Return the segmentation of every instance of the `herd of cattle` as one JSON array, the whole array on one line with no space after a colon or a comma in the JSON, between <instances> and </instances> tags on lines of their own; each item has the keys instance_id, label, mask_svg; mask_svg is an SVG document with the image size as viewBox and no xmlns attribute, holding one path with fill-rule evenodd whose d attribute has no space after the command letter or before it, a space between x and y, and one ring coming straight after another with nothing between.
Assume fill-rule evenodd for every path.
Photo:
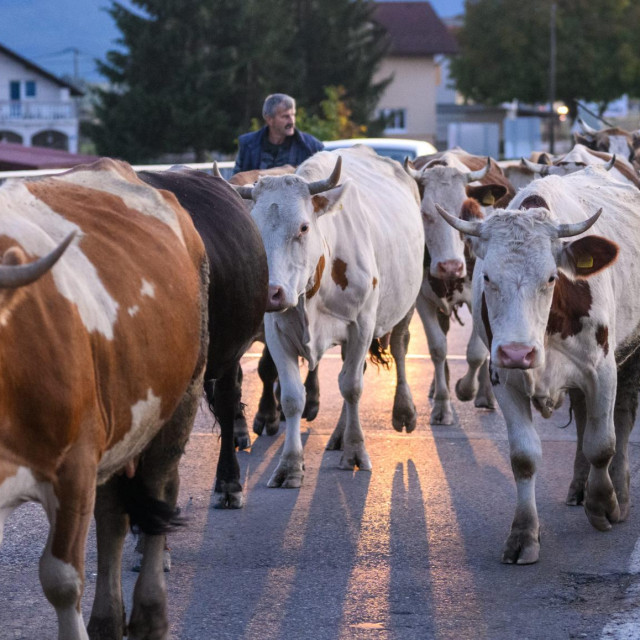
<instances>
[{"instance_id":1,"label":"herd of cattle","mask_svg":"<svg viewBox=\"0 0 640 640\"><path fill-rule=\"evenodd\" d=\"M343 450L339 468L371 470L358 410L367 355L384 366L395 360L397 382L391 420L395 429L412 432L418 419L405 373L409 323L416 308L423 324L434 368L431 424L453 424L446 355L448 322L462 304L473 311L473 332L467 348L468 370L455 386L457 397L483 407L500 406L507 426L518 501L502 557L503 562L525 564L539 560L539 528L534 485L542 447L532 422L532 406L548 418L568 393L579 437L567 503L583 504L591 525L603 531L628 517L630 497L627 445L638 405L640 309L630 292L639 291L640 179L634 168L635 137L623 131L585 132L570 153L558 158L541 153L522 163L500 163L455 149L399 164L364 147L317 153L297 168L233 176L233 186L219 176L179 167L163 173L134 172L128 164L106 158L53 177L7 181L0 189L0 411L0 532L9 513L24 500L42 503L51 528L40 563L41 586L57 613L60 639L165 638L168 632L163 564L166 531L177 525L178 467L203 391L222 432L213 506L239 508L244 503L235 448L250 445L242 408L240 358L258 337L267 344L258 369L265 387L253 428L256 433L276 433L282 411L286 424L285 446L268 486L299 487L305 476L300 422L318 414L318 364L325 350L340 344L343 362L338 382L344 406L327 448ZM120 587L123 542L130 525L144 533L143 558L128 621ZM96 520L98 567L96 594L87 629L80 614L86 538L92 514ZM308 361L310 374L302 384L299 357Z\"/></svg>"}]
</instances>

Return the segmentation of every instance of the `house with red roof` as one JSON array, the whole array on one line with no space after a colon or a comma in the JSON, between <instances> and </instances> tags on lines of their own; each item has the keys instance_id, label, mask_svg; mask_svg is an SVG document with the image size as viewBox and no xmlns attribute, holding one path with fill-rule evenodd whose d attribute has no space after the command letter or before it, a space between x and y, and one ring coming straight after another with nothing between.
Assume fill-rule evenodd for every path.
<instances>
[{"instance_id":1,"label":"house with red roof","mask_svg":"<svg viewBox=\"0 0 640 640\"><path fill-rule=\"evenodd\" d=\"M386 29L390 39L390 48L374 80L379 80L392 76L392 81L387 87L377 107L387 122L385 135L403 138L421 139L435 143L437 129L436 108L438 88L442 82L441 70L439 61L443 55L455 54L459 49L454 38L428 2L382 2L375 2L374 20Z\"/></svg>"}]
</instances>

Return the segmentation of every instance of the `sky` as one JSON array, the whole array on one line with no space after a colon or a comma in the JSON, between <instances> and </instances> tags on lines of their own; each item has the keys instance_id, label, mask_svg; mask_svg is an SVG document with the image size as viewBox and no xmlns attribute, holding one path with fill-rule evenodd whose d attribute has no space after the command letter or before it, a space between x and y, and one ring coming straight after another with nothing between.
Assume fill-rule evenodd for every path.
<instances>
[{"instance_id":1,"label":"sky","mask_svg":"<svg viewBox=\"0 0 640 640\"><path fill-rule=\"evenodd\" d=\"M111 17L105 10L111 3L107 0L0 0L0 43L8 48L58 76L67 75L73 77L77 65L78 75L87 81L97 82L102 79L95 69L95 58L104 59L107 51L114 48L119 34ZM464 0L430 0L432 6L438 15L443 18L460 14L463 10ZM128 0L121 0L122 4L131 6Z\"/></svg>"}]
</instances>

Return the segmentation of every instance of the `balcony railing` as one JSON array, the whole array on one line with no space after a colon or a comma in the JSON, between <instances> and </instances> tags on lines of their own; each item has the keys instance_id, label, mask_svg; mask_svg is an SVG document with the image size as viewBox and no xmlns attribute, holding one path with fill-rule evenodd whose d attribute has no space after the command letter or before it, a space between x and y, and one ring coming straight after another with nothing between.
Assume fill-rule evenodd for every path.
<instances>
[{"instance_id":1,"label":"balcony railing","mask_svg":"<svg viewBox=\"0 0 640 640\"><path fill-rule=\"evenodd\" d=\"M72 119L76 117L76 105L72 102L48 102L26 101L0 101L0 122L17 120L21 121L28 120L55 120Z\"/></svg>"}]
</instances>

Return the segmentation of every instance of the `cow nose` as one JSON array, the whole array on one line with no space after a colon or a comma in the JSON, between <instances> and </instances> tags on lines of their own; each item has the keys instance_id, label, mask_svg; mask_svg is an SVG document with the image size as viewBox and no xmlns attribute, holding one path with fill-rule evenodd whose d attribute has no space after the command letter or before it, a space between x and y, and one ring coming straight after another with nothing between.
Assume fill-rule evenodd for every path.
<instances>
[{"instance_id":1,"label":"cow nose","mask_svg":"<svg viewBox=\"0 0 640 640\"><path fill-rule=\"evenodd\" d=\"M437 267L437 277L444 279L454 279L463 277L465 265L459 260L452 259L449 260L438 262Z\"/></svg>"},{"instance_id":2,"label":"cow nose","mask_svg":"<svg viewBox=\"0 0 640 640\"><path fill-rule=\"evenodd\" d=\"M285 293L283 287L276 285L269 285L267 307L267 312L276 311L280 310L284 307L285 299Z\"/></svg>"},{"instance_id":3,"label":"cow nose","mask_svg":"<svg viewBox=\"0 0 640 640\"><path fill-rule=\"evenodd\" d=\"M531 346L518 343L511 343L500 346L497 351L498 366L508 368L513 368L526 369L531 368L536 358L537 353L537 349Z\"/></svg>"}]
</instances>

